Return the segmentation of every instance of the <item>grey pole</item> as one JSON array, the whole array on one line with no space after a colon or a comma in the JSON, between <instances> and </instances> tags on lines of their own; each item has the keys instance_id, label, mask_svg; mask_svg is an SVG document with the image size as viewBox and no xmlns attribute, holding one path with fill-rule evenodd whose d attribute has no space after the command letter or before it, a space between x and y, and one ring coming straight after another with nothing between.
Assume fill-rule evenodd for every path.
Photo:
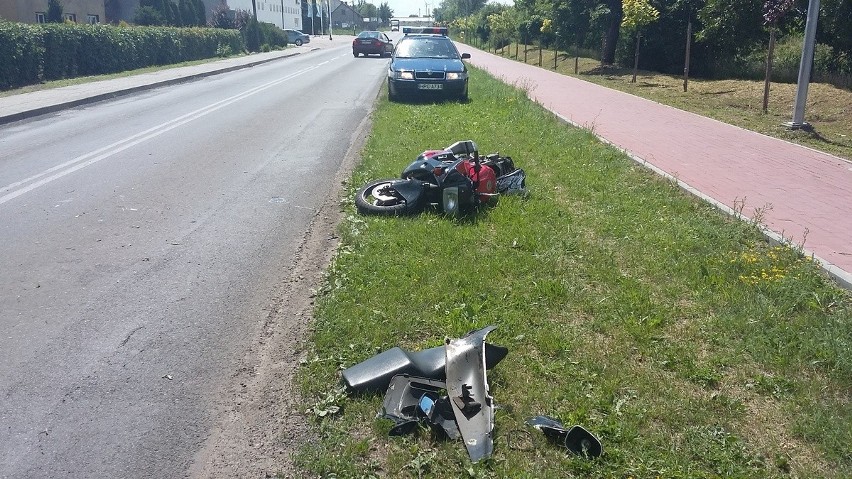
<instances>
[{"instance_id":1,"label":"grey pole","mask_svg":"<svg viewBox=\"0 0 852 479\"><path fill-rule=\"evenodd\" d=\"M807 129L811 126L804 121L804 115L811 72L814 54L815 42L815 37L820 4L819 0L810 0L808 9L803 47L799 71L796 97L792 121L785 125L791 129Z\"/></svg>"}]
</instances>

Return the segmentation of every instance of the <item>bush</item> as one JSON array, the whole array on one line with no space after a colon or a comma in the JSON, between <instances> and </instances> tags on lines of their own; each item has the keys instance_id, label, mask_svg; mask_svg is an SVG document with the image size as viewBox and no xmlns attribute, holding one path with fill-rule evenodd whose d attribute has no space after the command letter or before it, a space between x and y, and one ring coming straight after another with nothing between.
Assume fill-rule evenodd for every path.
<instances>
[{"instance_id":1,"label":"bush","mask_svg":"<svg viewBox=\"0 0 852 479\"><path fill-rule=\"evenodd\" d=\"M163 65L186 61L217 57L226 51L239 52L246 48L239 31L208 28L144 27L113 26L109 25L65 24L28 25L0 21L0 88L5 89L50 80L86 75L106 74L156 65Z\"/></svg>"},{"instance_id":2,"label":"bush","mask_svg":"<svg viewBox=\"0 0 852 479\"><path fill-rule=\"evenodd\" d=\"M247 50L251 52L255 52L259 51L261 40L261 33L258 21L251 16L242 31Z\"/></svg>"},{"instance_id":3,"label":"bush","mask_svg":"<svg viewBox=\"0 0 852 479\"><path fill-rule=\"evenodd\" d=\"M804 40L802 35L789 35L776 44L773 66L773 81L795 83L798 79L798 74ZM830 46L823 44L815 44L814 59L812 70L814 74L830 72L834 70L833 54ZM760 55L759 50L751 56L756 57ZM766 50L762 54L765 62Z\"/></svg>"},{"instance_id":4,"label":"bush","mask_svg":"<svg viewBox=\"0 0 852 479\"><path fill-rule=\"evenodd\" d=\"M42 59L44 55L44 45L40 30L37 26L18 23L13 23L0 20L0 88L5 89L21 85L29 84L38 82L41 78L43 65Z\"/></svg>"},{"instance_id":5,"label":"bush","mask_svg":"<svg viewBox=\"0 0 852 479\"><path fill-rule=\"evenodd\" d=\"M219 44L217 47L217 51L216 53L217 57L228 57L234 54L234 52L229 45L225 44Z\"/></svg>"},{"instance_id":6,"label":"bush","mask_svg":"<svg viewBox=\"0 0 852 479\"><path fill-rule=\"evenodd\" d=\"M852 65L844 55L835 53L831 46L816 43L810 81L830 83L836 86L848 88L852 83ZM708 72L711 78L730 78L756 80L763 80L765 76L765 66L767 51L767 47L763 46L713 65ZM772 81L783 83L794 83L798 82L799 65L801 58L803 42L803 36L798 34L781 37L776 43L773 60Z\"/></svg>"},{"instance_id":7,"label":"bush","mask_svg":"<svg viewBox=\"0 0 852 479\"><path fill-rule=\"evenodd\" d=\"M259 23L261 35L261 43L265 44L272 49L279 49L285 47L287 44L287 37L283 30L282 30L275 25L268 23Z\"/></svg>"}]
</instances>

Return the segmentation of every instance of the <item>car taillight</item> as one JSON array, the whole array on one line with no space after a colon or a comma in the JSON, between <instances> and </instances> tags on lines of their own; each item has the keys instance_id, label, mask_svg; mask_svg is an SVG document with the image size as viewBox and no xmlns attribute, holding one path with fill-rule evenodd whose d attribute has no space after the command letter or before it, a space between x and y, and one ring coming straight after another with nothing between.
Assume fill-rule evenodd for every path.
<instances>
[{"instance_id":1,"label":"car taillight","mask_svg":"<svg viewBox=\"0 0 852 479\"><path fill-rule=\"evenodd\" d=\"M373 45L376 46L380 46L381 44L381 42L377 40L374 40Z\"/></svg>"}]
</instances>

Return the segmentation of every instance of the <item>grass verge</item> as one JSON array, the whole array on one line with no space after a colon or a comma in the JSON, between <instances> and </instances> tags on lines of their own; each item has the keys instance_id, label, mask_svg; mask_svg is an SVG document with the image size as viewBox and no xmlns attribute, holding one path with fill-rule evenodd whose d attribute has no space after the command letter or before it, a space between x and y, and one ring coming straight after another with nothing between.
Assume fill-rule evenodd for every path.
<instances>
[{"instance_id":1,"label":"grass verge","mask_svg":"<svg viewBox=\"0 0 852 479\"><path fill-rule=\"evenodd\" d=\"M392 104L381 98L374 114L374 127L350 186L352 190L371 178L394 177L421 151L464 139L476 139L482 152L508 154L528 173L529 197L503 197L497 206L458 221L431 212L407 219L356 216L350 194L345 201L346 218L340 226L341 244L317 299L312 336L299 378L307 412L314 417L319 441L303 447L297 461L308 472L325 477L467 477L557 478L568 477L852 477L852 338L850 294L835 287L812 262L790 249L768 246L754 225L729 219L596 140L590 133L564 125L519 92L474 69L469 104ZM340 370L396 345L418 351L488 324L499 326L488 338L511 352L487 377L498 405L493 458L471 465L461 443L442 440L424 429L409 437L387 437L388 424L375 419L382 395L344 396L337 388ZM522 424L525 418L540 414L555 416L567 424L581 424L601 437L605 452L597 461L568 455Z\"/></svg>"},{"instance_id":2,"label":"grass verge","mask_svg":"<svg viewBox=\"0 0 852 479\"><path fill-rule=\"evenodd\" d=\"M789 83L772 83L767 113L763 113L762 107L764 86L763 81L689 79L687 92L683 92L683 77L639 70L636 81L632 83L632 69L617 67L602 67L599 61L589 58L580 58L575 73L575 57L559 51L556 55L556 71L561 73L652 100L770 136L800 144L847 159L852 161L852 91L821 83L810 83L804 119L813 127L812 131L787 129L784 124L791 121L797 86ZM497 52L498 55L554 70L554 50L543 50L540 64L538 47L512 44Z\"/></svg>"}]
</instances>

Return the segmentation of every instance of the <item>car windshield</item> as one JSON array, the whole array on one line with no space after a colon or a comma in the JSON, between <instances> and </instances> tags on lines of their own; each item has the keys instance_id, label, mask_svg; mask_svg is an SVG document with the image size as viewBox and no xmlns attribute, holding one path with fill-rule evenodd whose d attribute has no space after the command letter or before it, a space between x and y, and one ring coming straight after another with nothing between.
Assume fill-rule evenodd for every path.
<instances>
[{"instance_id":1,"label":"car windshield","mask_svg":"<svg viewBox=\"0 0 852 479\"><path fill-rule=\"evenodd\" d=\"M446 37L410 37L400 42L397 46L395 56L398 58L458 58L457 52L451 42Z\"/></svg>"},{"instance_id":2,"label":"car windshield","mask_svg":"<svg viewBox=\"0 0 852 479\"><path fill-rule=\"evenodd\" d=\"M372 32L364 31L366 32L362 32L357 36L360 38L379 38L380 36L380 32Z\"/></svg>"}]
</instances>

